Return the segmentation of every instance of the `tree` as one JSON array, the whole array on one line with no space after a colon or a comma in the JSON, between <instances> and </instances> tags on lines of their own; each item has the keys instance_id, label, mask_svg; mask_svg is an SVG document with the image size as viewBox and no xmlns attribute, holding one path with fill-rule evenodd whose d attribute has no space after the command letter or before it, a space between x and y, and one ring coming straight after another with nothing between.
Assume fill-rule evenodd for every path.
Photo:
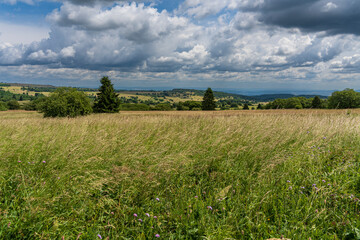
<instances>
[{"instance_id":1,"label":"tree","mask_svg":"<svg viewBox=\"0 0 360 240\"><path fill-rule=\"evenodd\" d=\"M99 93L97 94L97 98L94 104L94 112L99 113L114 113L119 112L120 108L120 99L118 98L118 94L116 94L110 79L106 76L104 76L100 81L102 85L99 89Z\"/></svg>"},{"instance_id":2,"label":"tree","mask_svg":"<svg viewBox=\"0 0 360 240\"><path fill-rule=\"evenodd\" d=\"M243 107L243 110L249 110L249 107L247 103L245 103Z\"/></svg>"},{"instance_id":3,"label":"tree","mask_svg":"<svg viewBox=\"0 0 360 240\"><path fill-rule=\"evenodd\" d=\"M263 105L259 103L257 107L258 111L259 110L263 109Z\"/></svg>"},{"instance_id":4,"label":"tree","mask_svg":"<svg viewBox=\"0 0 360 240\"><path fill-rule=\"evenodd\" d=\"M202 110L215 110L215 108L216 106L213 92L211 88L208 88L205 93L203 98L202 105Z\"/></svg>"},{"instance_id":5,"label":"tree","mask_svg":"<svg viewBox=\"0 0 360 240\"><path fill-rule=\"evenodd\" d=\"M7 105L8 104L4 104L6 103L0 101L0 111L7 111L8 110Z\"/></svg>"},{"instance_id":6,"label":"tree","mask_svg":"<svg viewBox=\"0 0 360 240\"><path fill-rule=\"evenodd\" d=\"M9 110L16 110L20 109L20 103L19 105L18 101L14 100L9 101L7 102L7 106Z\"/></svg>"},{"instance_id":7,"label":"tree","mask_svg":"<svg viewBox=\"0 0 360 240\"><path fill-rule=\"evenodd\" d=\"M360 107L360 93L356 92L352 89L346 89L342 91L337 91L333 93L332 94L329 98L328 101L329 108L337 108L342 109L351 108L355 108Z\"/></svg>"},{"instance_id":8,"label":"tree","mask_svg":"<svg viewBox=\"0 0 360 240\"><path fill-rule=\"evenodd\" d=\"M45 98L41 103L39 107L40 111L44 113L44 117L73 117L90 114L92 111L90 100L84 92L80 92L75 89L71 88L59 88L48 97Z\"/></svg>"},{"instance_id":9,"label":"tree","mask_svg":"<svg viewBox=\"0 0 360 240\"><path fill-rule=\"evenodd\" d=\"M315 96L312 101L311 106L313 108L321 108L322 103L320 98L319 96Z\"/></svg>"}]
</instances>

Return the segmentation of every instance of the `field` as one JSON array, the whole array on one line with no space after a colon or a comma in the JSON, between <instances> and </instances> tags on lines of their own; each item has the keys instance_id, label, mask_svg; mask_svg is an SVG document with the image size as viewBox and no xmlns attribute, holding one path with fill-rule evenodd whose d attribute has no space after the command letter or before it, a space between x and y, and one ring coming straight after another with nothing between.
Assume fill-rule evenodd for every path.
<instances>
[{"instance_id":1,"label":"field","mask_svg":"<svg viewBox=\"0 0 360 240\"><path fill-rule=\"evenodd\" d=\"M359 207L360 183L359 159L360 155L360 110L256 110L250 111L188 112L122 112L118 114L101 114L73 119L44 119L39 113L18 111L0 112L0 239L223 239L266 239L273 238L306 239L360 239L360 211Z\"/></svg>"}]
</instances>

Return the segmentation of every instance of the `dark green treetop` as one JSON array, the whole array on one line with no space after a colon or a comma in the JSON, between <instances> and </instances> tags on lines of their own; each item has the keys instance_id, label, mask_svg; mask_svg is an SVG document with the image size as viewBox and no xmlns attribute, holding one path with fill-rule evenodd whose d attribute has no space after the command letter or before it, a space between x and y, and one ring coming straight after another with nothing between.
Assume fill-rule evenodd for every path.
<instances>
[{"instance_id":1,"label":"dark green treetop","mask_svg":"<svg viewBox=\"0 0 360 240\"><path fill-rule=\"evenodd\" d=\"M315 96L312 101L311 107L314 108L321 108L322 102L321 104L321 100L319 96Z\"/></svg>"},{"instance_id":2,"label":"dark green treetop","mask_svg":"<svg viewBox=\"0 0 360 240\"><path fill-rule=\"evenodd\" d=\"M99 89L99 93L97 94L97 98L94 104L94 112L99 113L114 113L119 112L120 108L120 99L118 98L118 94L116 94L110 79L106 76L104 76L100 81L102 85Z\"/></svg>"},{"instance_id":3,"label":"dark green treetop","mask_svg":"<svg viewBox=\"0 0 360 240\"><path fill-rule=\"evenodd\" d=\"M203 98L202 105L202 110L215 110L215 108L216 106L213 92L211 88L208 88L205 93Z\"/></svg>"}]
</instances>

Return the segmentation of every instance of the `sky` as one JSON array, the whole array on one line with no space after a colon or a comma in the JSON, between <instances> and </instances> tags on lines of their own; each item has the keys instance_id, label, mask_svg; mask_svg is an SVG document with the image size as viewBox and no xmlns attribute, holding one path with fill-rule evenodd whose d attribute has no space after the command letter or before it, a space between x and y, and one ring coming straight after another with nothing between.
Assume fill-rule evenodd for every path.
<instances>
[{"instance_id":1,"label":"sky","mask_svg":"<svg viewBox=\"0 0 360 240\"><path fill-rule=\"evenodd\" d=\"M290 92L297 93L323 93L347 88L360 89L360 1L356 0L184 0L141 0L137 1L89 0L0 0L0 82L10 82L48 84L59 86L98 87L102 76L109 76L117 89L169 89L174 88L225 89L246 93Z\"/></svg>"}]
</instances>

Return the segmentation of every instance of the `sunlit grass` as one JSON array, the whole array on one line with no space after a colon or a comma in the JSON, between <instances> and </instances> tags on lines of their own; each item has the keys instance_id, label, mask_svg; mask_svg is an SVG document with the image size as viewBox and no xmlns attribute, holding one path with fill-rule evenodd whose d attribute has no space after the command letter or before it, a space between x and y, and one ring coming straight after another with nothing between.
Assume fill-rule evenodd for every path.
<instances>
[{"instance_id":1,"label":"sunlit grass","mask_svg":"<svg viewBox=\"0 0 360 240\"><path fill-rule=\"evenodd\" d=\"M39 113L15 112L0 112L0 239L99 239L98 234L104 239L153 239L157 233L163 239L264 239L283 236L294 239L356 239L360 233L359 212L360 178L359 167L360 145L360 111L332 110L278 110L270 111L167 112L126 112L118 114L102 114L72 119L44 119Z\"/></svg>"}]
</instances>

